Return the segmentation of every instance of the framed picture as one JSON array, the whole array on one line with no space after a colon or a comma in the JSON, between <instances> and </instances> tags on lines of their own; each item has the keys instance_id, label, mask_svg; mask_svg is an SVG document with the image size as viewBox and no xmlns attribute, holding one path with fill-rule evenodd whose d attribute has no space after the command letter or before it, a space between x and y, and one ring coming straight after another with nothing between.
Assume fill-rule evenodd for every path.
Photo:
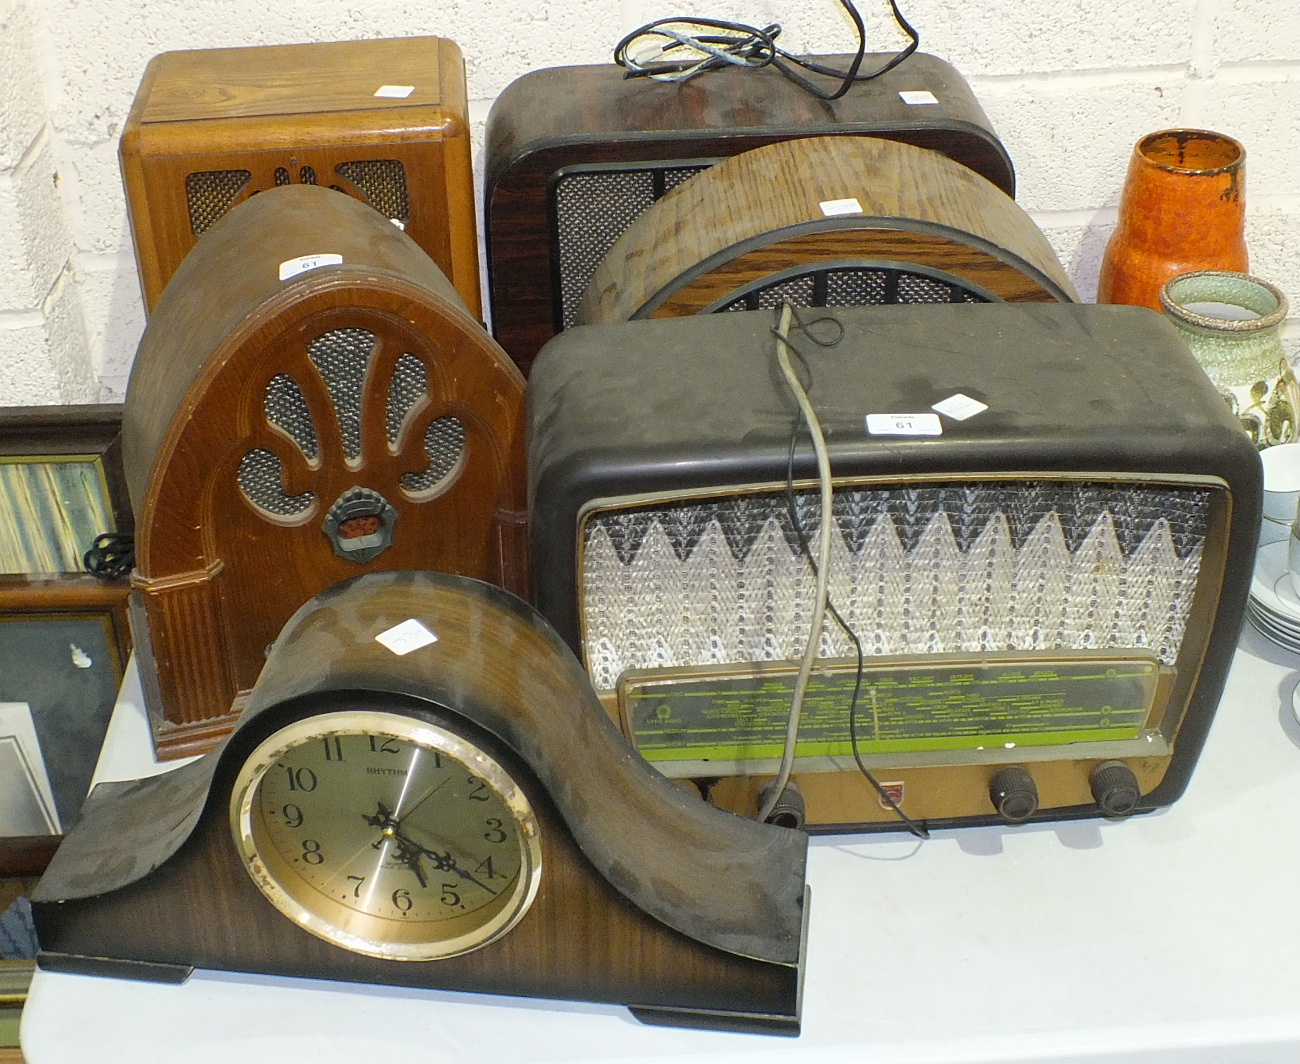
<instances>
[{"instance_id":1,"label":"framed picture","mask_svg":"<svg viewBox=\"0 0 1300 1064\"><path fill-rule=\"evenodd\" d=\"M127 605L129 582L125 575L107 579L85 573L82 559L100 534L132 531L132 519L120 458L121 405L0 409L0 876L31 876L43 870L63 833L76 819L87 792L120 685L130 647Z\"/></svg>"}]
</instances>

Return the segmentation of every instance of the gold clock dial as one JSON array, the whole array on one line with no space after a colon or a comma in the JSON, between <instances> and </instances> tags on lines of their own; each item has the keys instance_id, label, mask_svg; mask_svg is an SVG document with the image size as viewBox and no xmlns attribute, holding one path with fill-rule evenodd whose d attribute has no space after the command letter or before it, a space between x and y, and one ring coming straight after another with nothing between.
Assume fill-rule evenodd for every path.
<instances>
[{"instance_id":1,"label":"gold clock dial","mask_svg":"<svg viewBox=\"0 0 1300 1064\"><path fill-rule=\"evenodd\" d=\"M524 916L536 892L541 869L538 823L526 796L506 771L482 749L453 731L392 712L360 709L319 714L290 724L261 743L244 764L232 791L231 814L233 836L253 880L276 907L317 936L358 953L399 960L428 960L452 956L481 947L506 933Z\"/></svg>"}]
</instances>

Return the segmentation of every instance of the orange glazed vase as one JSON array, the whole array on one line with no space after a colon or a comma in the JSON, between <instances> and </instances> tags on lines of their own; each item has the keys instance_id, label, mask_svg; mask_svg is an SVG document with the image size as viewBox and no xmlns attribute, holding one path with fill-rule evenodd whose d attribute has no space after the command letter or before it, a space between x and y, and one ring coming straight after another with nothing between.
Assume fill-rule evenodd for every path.
<instances>
[{"instance_id":1,"label":"orange glazed vase","mask_svg":"<svg viewBox=\"0 0 1300 1064\"><path fill-rule=\"evenodd\" d=\"M1244 236L1244 147L1231 137L1206 130L1174 129L1148 134L1136 144L1121 197L1117 224L1103 256L1096 302L1140 305L1161 311L1160 290L1167 281L1178 274L1207 269L1247 272L1248 260Z\"/></svg>"}]
</instances>

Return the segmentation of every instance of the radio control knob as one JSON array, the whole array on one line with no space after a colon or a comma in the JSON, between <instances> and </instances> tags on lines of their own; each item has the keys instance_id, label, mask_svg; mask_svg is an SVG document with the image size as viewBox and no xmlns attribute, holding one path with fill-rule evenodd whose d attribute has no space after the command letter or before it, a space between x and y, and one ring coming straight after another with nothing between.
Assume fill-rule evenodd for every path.
<instances>
[{"instance_id":1,"label":"radio control knob","mask_svg":"<svg viewBox=\"0 0 1300 1064\"><path fill-rule=\"evenodd\" d=\"M1094 799L1104 816L1112 818L1125 817L1133 812L1141 797L1141 788L1136 776L1129 766L1120 761L1108 761L1097 766L1091 774L1090 783Z\"/></svg>"},{"instance_id":2,"label":"radio control knob","mask_svg":"<svg viewBox=\"0 0 1300 1064\"><path fill-rule=\"evenodd\" d=\"M803 829L806 819L806 810L804 798L797 784L792 779L787 784L779 799L766 819L767 823L794 829ZM763 787L758 796L759 810L765 805L776 782L774 782Z\"/></svg>"},{"instance_id":3,"label":"radio control knob","mask_svg":"<svg viewBox=\"0 0 1300 1064\"><path fill-rule=\"evenodd\" d=\"M1038 808L1039 802L1038 788L1031 774L1024 767L1012 765L1002 768L990 781L990 798L1001 819L1009 823L1022 823L1028 820Z\"/></svg>"}]
</instances>

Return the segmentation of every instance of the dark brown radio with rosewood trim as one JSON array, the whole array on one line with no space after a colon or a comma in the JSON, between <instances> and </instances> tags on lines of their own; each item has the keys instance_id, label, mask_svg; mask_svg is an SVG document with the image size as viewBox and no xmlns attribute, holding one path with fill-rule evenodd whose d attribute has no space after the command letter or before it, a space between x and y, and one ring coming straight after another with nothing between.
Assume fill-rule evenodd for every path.
<instances>
[{"instance_id":1,"label":"dark brown radio with rosewood trim","mask_svg":"<svg viewBox=\"0 0 1300 1064\"><path fill-rule=\"evenodd\" d=\"M819 101L773 69L713 71L676 84L625 78L623 69L613 64L560 67L530 72L509 85L497 99L488 118L484 225L493 330L499 342L525 372L549 337L575 323L578 305L597 266L629 224L668 191L718 161L767 144L797 138L851 134L875 136L933 150L975 171L1009 196L1014 194L1014 173L1010 159L965 80L947 62L919 52L880 78L858 84L837 101ZM821 56L831 66L847 66L851 56ZM867 56L866 66L883 64L887 56Z\"/></svg>"}]
</instances>

